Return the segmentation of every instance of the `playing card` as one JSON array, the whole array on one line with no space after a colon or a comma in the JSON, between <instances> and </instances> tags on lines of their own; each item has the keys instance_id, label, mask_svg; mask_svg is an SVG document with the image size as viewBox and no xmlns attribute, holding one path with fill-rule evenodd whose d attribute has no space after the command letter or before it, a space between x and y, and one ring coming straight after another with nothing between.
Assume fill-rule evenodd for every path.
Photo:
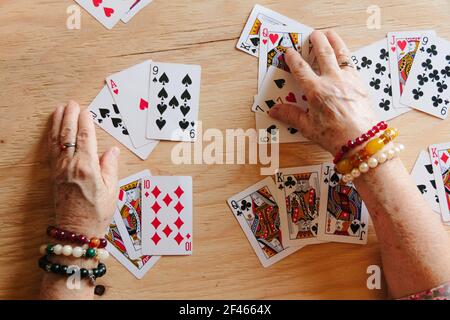
<instances>
[{"instance_id":1,"label":"playing card","mask_svg":"<svg viewBox=\"0 0 450 320\"><path fill-rule=\"evenodd\" d=\"M295 81L291 73L285 71L275 67L269 66L268 70L258 94L255 99L252 107L252 111L265 114L275 105L284 103L297 105L304 110L308 109L306 97Z\"/></svg>"},{"instance_id":2,"label":"playing card","mask_svg":"<svg viewBox=\"0 0 450 320\"><path fill-rule=\"evenodd\" d=\"M124 23L128 23L137 13L152 2L152 0L133 0L130 7L128 9L125 13L123 17L121 19Z\"/></svg>"},{"instance_id":3,"label":"playing card","mask_svg":"<svg viewBox=\"0 0 450 320\"><path fill-rule=\"evenodd\" d=\"M440 208L442 219L446 223L450 222L450 154L450 143L442 143L444 144L432 145L429 148L429 152L433 169L439 200Z\"/></svg>"},{"instance_id":4,"label":"playing card","mask_svg":"<svg viewBox=\"0 0 450 320\"><path fill-rule=\"evenodd\" d=\"M128 254L131 259L136 259L142 255L142 213L143 209L142 202L142 193L143 181L147 179L151 176L149 170L144 170L119 181L119 194L117 204L118 209L122 219L116 220L120 232Z\"/></svg>"},{"instance_id":5,"label":"playing card","mask_svg":"<svg viewBox=\"0 0 450 320\"><path fill-rule=\"evenodd\" d=\"M199 108L201 73L201 67L197 65L175 64L167 63L153 62L152 66L150 91L149 95L150 107L148 114L147 129L147 136L156 139L178 141L196 141L197 137L197 126Z\"/></svg>"},{"instance_id":6,"label":"playing card","mask_svg":"<svg viewBox=\"0 0 450 320\"><path fill-rule=\"evenodd\" d=\"M136 0L74 0L108 29L112 29L122 17L130 7L132 2Z\"/></svg>"},{"instance_id":7,"label":"playing card","mask_svg":"<svg viewBox=\"0 0 450 320\"><path fill-rule=\"evenodd\" d=\"M298 250L302 248L301 246L295 247L287 247L282 245L282 232L280 228L280 209L278 205L279 201L276 198L276 187L271 177L267 178L228 199L228 204L240 225L263 267L267 267L277 262Z\"/></svg>"},{"instance_id":8,"label":"playing card","mask_svg":"<svg viewBox=\"0 0 450 320\"><path fill-rule=\"evenodd\" d=\"M264 135L259 134L259 143L288 143L308 141L300 132L299 130L283 123L274 119L267 115L255 111L256 127L257 130L263 129L265 133ZM276 131L274 130L278 130L278 142L277 140Z\"/></svg>"},{"instance_id":9,"label":"playing card","mask_svg":"<svg viewBox=\"0 0 450 320\"><path fill-rule=\"evenodd\" d=\"M289 18L276 12L256 4L253 9L248 19L240 37L237 43L236 48L245 52L253 56L258 57L259 46L260 40L259 38L260 28L263 23L271 24L276 25L285 25L293 27L299 26L300 28L304 26L296 21Z\"/></svg>"},{"instance_id":10,"label":"playing card","mask_svg":"<svg viewBox=\"0 0 450 320\"><path fill-rule=\"evenodd\" d=\"M427 40L423 39L418 50L417 50L413 65L400 101L401 103L443 119L447 118L450 98L450 42L436 36L430 36Z\"/></svg>"},{"instance_id":11,"label":"playing card","mask_svg":"<svg viewBox=\"0 0 450 320\"><path fill-rule=\"evenodd\" d=\"M192 254L193 246L192 227L193 223L193 209L192 178L188 176L183 177L179 176L151 176L143 181L143 207L146 211L143 215L143 233L142 242L143 246L142 253L156 255L188 255Z\"/></svg>"},{"instance_id":12,"label":"playing card","mask_svg":"<svg viewBox=\"0 0 450 320\"><path fill-rule=\"evenodd\" d=\"M373 107L379 119L386 121L394 118L410 110L410 108L394 108L392 97L392 88L390 79L389 54L387 47L387 40L385 38L370 45L360 49L353 54L351 58L360 74L364 84L366 85L369 90L369 94L371 95Z\"/></svg>"},{"instance_id":13,"label":"playing card","mask_svg":"<svg viewBox=\"0 0 450 320\"><path fill-rule=\"evenodd\" d=\"M293 48L300 53L301 53L305 60L309 62L309 37L313 29L304 25L299 24L294 27L267 24L263 24L260 30L259 62L258 75L258 88L260 88L262 84L268 68L269 66L273 66L289 72L289 68L285 60L285 53L288 48Z\"/></svg>"},{"instance_id":14,"label":"playing card","mask_svg":"<svg viewBox=\"0 0 450 320\"><path fill-rule=\"evenodd\" d=\"M315 244L320 243L317 237L319 216L326 214L326 197L327 185L321 182L321 165L315 165L313 166L297 167L280 169L275 175L280 201L280 220L283 237L283 245L288 246L293 246Z\"/></svg>"},{"instance_id":15,"label":"playing card","mask_svg":"<svg viewBox=\"0 0 450 320\"><path fill-rule=\"evenodd\" d=\"M393 106L397 108L402 107L407 107L400 104L400 98L413 64L414 58L421 41L425 42L428 41L430 35L434 35L436 33L432 30L425 31L388 32L389 60L392 88L392 94Z\"/></svg>"},{"instance_id":16,"label":"playing card","mask_svg":"<svg viewBox=\"0 0 450 320\"><path fill-rule=\"evenodd\" d=\"M322 180L326 187L327 192L324 194L326 209L325 214L319 215L318 232L317 239L324 241L341 242L346 243L363 244L367 244L368 225L369 215L367 209L353 184L349 183L345 184L340 182L340 177L334 170L334 164L326 163L322 165Z\"/></svg>"},{"instance_id":17,"label":"playing card","mask_svg":"<svg viewBox=\"0 0 450 320\"><path fill-rule=\"evenodd\" d=\"M430 156L428 152L422 150L419 155L413 168L411 172L411 176L416 183L417 187L433 211L440 214L439 199L437 192L436 184L435 179L433 172L433 167L431 163Z\"/></svg>"},{"instance_id":18,"label":"playing card","mask_svg":"<svg viewBox=\"0 0 450 320\"><path fill-rule=\"evenodd\" d=\"M151 61L149 60L133 66L127 69L107 77L106 81L112 95L121 113L134 147L139 148L155 141L146 137L146 127L148 103L149 83Z\"/></svg>"},{"instance_id":19,"label":"playing card","mask_svg":"<svg viewBox=\"0 0 450 320\"><path fill-rule=\"evenodd\" d=\"M116 221L121 220L120 214L117 208L113 220L109 227L108 231L105 237L108 241L107 243L106 250L113 256L127 269L138 279L141 279L149 269L151 269L160 258L160 256L154 256L142 255L134 259L130 258L127 252L120 232L117 226Z\"/></svg>"},{"instance_id":20,"label":"playing card","mask_svg":"<svg viewBox=\"0 0 450 320\"><path fill-rule=\"evenodd\" d=\"M92 102L88 108L92 116L95 123L101 128L111 135L136 155L143 160L147 159L150 154L157 145L159 141L155 140L139 148L135 148L132 143L127 129L123 121L118 107L115 103L111 94L107 86L104 87Z\"/></svg>"}]
</instances>

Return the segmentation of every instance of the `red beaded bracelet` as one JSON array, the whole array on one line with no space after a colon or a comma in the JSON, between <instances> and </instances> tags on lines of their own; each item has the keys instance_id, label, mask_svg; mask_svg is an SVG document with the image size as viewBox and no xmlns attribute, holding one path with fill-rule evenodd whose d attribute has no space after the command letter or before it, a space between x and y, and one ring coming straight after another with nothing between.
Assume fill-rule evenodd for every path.
<instances>
[{"instance_id":1,"label":"red beaded bracelet","mask_svg":"<svg viewBox=\"0 0 450 320\"><path fill-rule=\"evenodd\" d=\"M50 225L47 229L47 235L52 238L63 241L64 240L69 242L76 243L83 245L87 244L91 248L105 248L107 244L107 240L104 238L98 238L94 237L90 239L86 236L81 234L79 235L75 233L64 230Z\"/></svg>"},{"instance_id":2,"label":"red beaded bracelet","mask_svg":"<svg viewBox=\"0 0 450 320\"><path fill-rule=\"evenodd\" d=\"M383 130L387 129L388 125L383 121L381 121L365 133L363 134L359 137L353 140L350 140L344 145L341 148L336 154L333 160L334 164L338 163L343 157L345 154L354 148L361 145L365 142L366 142L373 137L379 132Z\"/></svg>"}]
</instances>

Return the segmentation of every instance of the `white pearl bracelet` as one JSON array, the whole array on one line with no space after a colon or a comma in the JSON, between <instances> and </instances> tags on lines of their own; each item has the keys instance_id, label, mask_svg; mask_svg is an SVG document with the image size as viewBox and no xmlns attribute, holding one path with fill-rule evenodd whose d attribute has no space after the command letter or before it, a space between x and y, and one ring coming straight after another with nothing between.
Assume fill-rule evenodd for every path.
<instances>
[{"instance_id":1,"label":"white pearl bracelet","mask_svg":"<svg viewBox=\"0 0 450 320\"><path fill-rule=\"evenodd\" d=\"M101 262L105 261L109 257L109 253L107 250L100 248L97 249L91 248L87 245L73 247L69 245L65 245L57 244L54 245L50 244L42 244L39 250L42 255L52 254L59 255L67 256L72 256L76 258L82 258L80 257L89 258L94 258Z\"/></svg>"}]
</instances>

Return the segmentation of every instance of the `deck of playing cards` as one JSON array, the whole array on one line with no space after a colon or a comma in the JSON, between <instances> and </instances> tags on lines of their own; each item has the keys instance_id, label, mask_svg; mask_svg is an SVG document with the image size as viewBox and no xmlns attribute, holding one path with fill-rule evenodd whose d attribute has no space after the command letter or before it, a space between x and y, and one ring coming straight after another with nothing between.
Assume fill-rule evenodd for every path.
<instances>
[{"instance_id":1,"label":"deck of playing cards","mask_svg":"<svg viewBox=\"0 0 450 320\"><path fill-rule=\"evenodd\" d=\"M160 140L184 141L193 142L197 139L197 127L199 107L201 70L200 66L179 64L164 63L147 60L108 77L105 86L91 104L89 109L95 122L103 129L110 134L144 161L156 146Z\"/></svg>"},{"instance_id":2,"label":"deck of playing cards","mask_svg":"<svg viewBox=\"0 0 450 320\"><path fill-rule=\"evenodd\" d=\"M108 29L112 29L121 19L123 23L127 23L142 9L152 2L152 0L75 0L78 4L86 10L104 26Z\"/></svg>"},{"instance_id":3,"label":"deck of playing cards","mask_svg":"<svg viewBox=\"0 0 450 320\"><path fill-rule=\"evenodd\" d=\"M116 211L106 237L108 241L107 250L134 275L139 279L164 255L191 255L193 250L193 210L192 177L162 176L152 176L149 170L145 170L119 181L119 193Z\"/></svg>"}]
</instances>

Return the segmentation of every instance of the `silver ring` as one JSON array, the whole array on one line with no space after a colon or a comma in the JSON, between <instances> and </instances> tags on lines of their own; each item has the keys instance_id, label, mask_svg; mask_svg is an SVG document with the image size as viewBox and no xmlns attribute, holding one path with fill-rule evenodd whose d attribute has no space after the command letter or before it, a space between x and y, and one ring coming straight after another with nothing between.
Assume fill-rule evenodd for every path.
<instances>
[{"instance_id":1,"label":"silver ring","mask_svg":"<svg viewBox=\"0 0 450 320\"><path fill-rule=\"evenodd\" d=\"M348 67L355 68L355 65L349 60L341 62L340 61L339 65L341 68L344 67Z\"/></svg>"},{"instance_id":2,"label":"silver ring","mask_svg":"<svg viewBox=\"0 0 450 320\"><path fill-rule=\"evenodd\" d=\"M61 149L64 150L68 148L76 148L76 143L63 143L65 144L61 144Z\"/></svg>"}]
</instances>

